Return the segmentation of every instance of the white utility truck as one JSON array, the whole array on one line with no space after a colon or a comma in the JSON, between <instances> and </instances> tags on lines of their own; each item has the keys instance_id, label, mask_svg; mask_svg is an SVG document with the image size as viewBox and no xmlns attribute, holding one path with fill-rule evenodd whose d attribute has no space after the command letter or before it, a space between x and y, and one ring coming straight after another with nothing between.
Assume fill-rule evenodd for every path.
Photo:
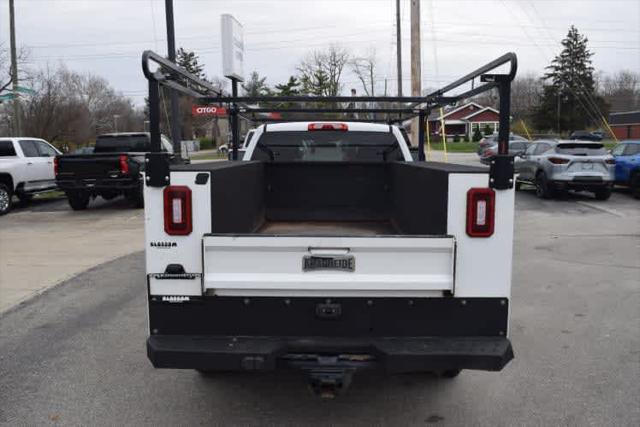
<instances>
[{"instance_id":1,"label":"white utility truck","mask_svg":"<svg viewBox=\"0 0 640 427\"><path fill-rule=\"evenodd\" d=\"M170 166L159 148L148 155L145 176L145 232L150 336L147 342L148 356L155 367L195 369L205 372L226 371L265 371L290 368L306 370L314 391L331 396L347 386L353 372L362 369L381 369L389 373L433 371L447 377L455 376L463 369L500 370L514 357L508 337L514 214L513 161L506 153L508 138L508 89L515 72L515 55L508 54L436 93L420 98L359 98L366 107L358 109L358 116L383 115L385 123L324 119L260 124L241 160ZM415 115L422 125L432 106L461 99L492 87L500 89L505 141L491 168L425 162L423 146L409 147L396 123ZM253 111L281 111L267 105L272 98L221 97L200 80L153 53L145 52L142 65L149 82L152 141L159 138L157 95L159 86L165 82L195 97L198 87L205 102L229 103L233 124L238 116ZM301 103L303 107L286 109L290 116L301 110L322 117L329 110L342 115L341 105L353 98L290 97L283 101ZM462 94L448 97L446 93L479 76L482 84ZM505 63L512 66L507 74L486 74ZM244 105L258 102L265 107L248 111ZM150 61L161 65L155 73L149 70ZM189 85L177 85L178 76ZM372 101L386 107L370 107Z\"/></svg>"}]
</instances>

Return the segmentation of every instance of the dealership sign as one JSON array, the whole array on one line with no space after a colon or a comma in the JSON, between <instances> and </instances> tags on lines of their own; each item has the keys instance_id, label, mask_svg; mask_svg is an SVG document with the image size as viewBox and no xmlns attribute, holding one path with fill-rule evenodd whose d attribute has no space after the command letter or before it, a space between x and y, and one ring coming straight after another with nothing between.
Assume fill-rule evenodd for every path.
<instances>
[{"instance_id":1,"label":"dealership sign","mask_svg":"<svg viewBox=\"0 0 640 427\"><path fill-rule=\"evenodd\" d=\"M221 17L221 30L222 52L223 76L240 81L244 81L244 51L243 28L241 24L231 15L224 13Z\"/></svg>"},{"instance_id":2,"label":"dealership sign","mask_svg":"<svg viewBox=\"0 0 640 427\"><path fill-rule=\"evenodd\" d=\"M192 105L192 116L226 116L228 112L226 108L222 107L205 105Z\"/></svg>"}]
</instances>

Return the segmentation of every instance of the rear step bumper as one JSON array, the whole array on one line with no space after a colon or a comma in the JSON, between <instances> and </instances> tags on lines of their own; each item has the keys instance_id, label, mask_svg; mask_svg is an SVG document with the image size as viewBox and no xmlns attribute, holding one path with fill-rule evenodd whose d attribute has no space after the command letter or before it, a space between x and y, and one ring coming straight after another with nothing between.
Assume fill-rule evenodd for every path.
<instances>
[{"instance_id":1,"label":"rear step bumper","mask_svg":"<svg viewBox=\"0 0 640 427\"><path fill-rule=\"evenodd\" d=\"M469 369L499 371L514 357L510 341L504 337L397 337L375 338L279 337L228 337L173 335L155 335L148 338L147 343L148 356L154 367L219 371L268 371L288 367L300 367L298 362L302 359L306 369L325 366L329 359L336 365L348 365L352 368L380 368L389 373L401 373L442 370Z\"/></svg>"}]
</instances>

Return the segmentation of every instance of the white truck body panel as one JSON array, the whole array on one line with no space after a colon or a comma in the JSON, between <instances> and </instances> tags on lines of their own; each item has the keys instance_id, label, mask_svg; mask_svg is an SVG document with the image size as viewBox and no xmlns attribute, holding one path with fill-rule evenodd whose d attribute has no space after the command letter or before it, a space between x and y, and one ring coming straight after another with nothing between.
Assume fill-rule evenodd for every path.
<instances>
[{"instance_id":1,"label":"white truck body panel","mask_svg":"<svg viewBox=\"0 0 640 427\"><path fill-rule=\"evenodd\" d=\"M150 295L172 295L199 296L204 294L226 296L286 296L421 297L442 297L445 290L457 297L510 297L513 232L514 190L495 191L495 227L493 235L487 238L470 237L466 233L467 192L470 188L488 188L488 174L470 173L450 173L448 192L447 236L399 236L343 237L243 235L210 235L212 219L211 206L211 178L203 185L195 185L195 175L207 172L171 171L171 185L187 185L192 191L193 232L187 236L171 236L165 233L163 219L163 189L145 186L145 226L147 266ZM347 250L357 259L355 272L327 271L302 271L302 258L314 250ZM197 274L197 279L157 279L169 264L182 264L186 273ZM264 127L259 126L251 141L244 159L249 159ZM287 130L306 129L307 123L273 124ZM373 127L388 132L388 125L353 123L357 127ZM398 129L393 126L404 152L408 150Z\"/></svg>"},{"instance_id":2,"label":"white truck body panel","mask_svg":"<svg viewBox=\"0 0 640 427\"><path fill-rule=\"evenodd\" d=\"M152 295L202 295L202 282L199 276L203 270L202 257L202 236L211 232L211 203L210 178L204 185L195 185L195 176L205 172L171 172L171 184L188 186L191 190L193 203L192 214L193 232L186 236L170 236L164 231L163 198L163 188L144 186L145 210L146 269L149 276L149 290ZM159 279L153 276L164 273L167 265L176 263L182 265L187 273L197 273L199 278L190 280L180 279Z\"/></svg>"},{"instance_id":3,"label":"white truck body panel","mask_svg":"<svg viewBox=\"0 0 640 427\"><path fill-rule=\"evenodd\" d=\"M214 236L204 236L203 242L204 260L204 289L216 295L233 296L245 295L340 296L427 296L436 291L454 291L454 272L455 242L451 237L434 238L406 237L320 237L298 236ZM353 256L355 263L355 271L303 271L303 257L314 255L344 255Z\"/></svg>"},{"instance_id":4,"label":"white truck body panel","mask_svg":"<svg viewBox=\"0 0 640 427\"><path fill-rule=\"evenodd\" d=\"M514 202L515 194L513 189L495 191L495 211L494 232L492 236L487 238L474 238L467 235L466 231L467 193L470 188L488 188L488 174L449 174L447 233L456 237L457 244L455 297L510 297L512 262L514 219Z\"/></svg>"}]
</instances>

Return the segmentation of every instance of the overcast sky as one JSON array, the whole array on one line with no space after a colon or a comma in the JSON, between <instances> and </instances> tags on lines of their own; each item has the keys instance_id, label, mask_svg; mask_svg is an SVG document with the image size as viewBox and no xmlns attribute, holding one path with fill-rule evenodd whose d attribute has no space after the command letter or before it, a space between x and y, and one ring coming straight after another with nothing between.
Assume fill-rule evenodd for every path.
<instances>
[{"instance_id":1,"label":"overcast sky","mask_svg":"<svg viewBox=\"0 0 640 427\"><path fill-rule=\"evenodd\" d=\"M640 0L569 1L565 0L521 0L484 1L422 0L422 87L437 87L508 51L517 52L520 61L519 73L533 72L539 74L560 49L560 42L572 23L588 37L596 70L610 73L623 69L640 71ZM378 64L379 89L387 78L390 93L396 92L395 49L395 0L325 1L284 0L274 1L204 0L196 1L174 0L176 36L176 44L199 54L208 76L221 76L220 14L231 13L245 26L245 75L254 70L266 76L270 85L285 81L306 52L336 43L356 54L363 54L375 48ZM140 65L140 54L145 48L166 54L166 32L163 0L15 0L18 45L29 49L29 62L23 66L35 69L64 63L70 69L89 72L107 78L116 89L141 104L146 92ZM403 69L405 93L409 91L409 16L409 0L401 0L403 47ZM0 0L0 32L3 45L8 47L8 0ZM344 77L345 91L359 85L352 74Z\"/></svg>"}]
</instances>

